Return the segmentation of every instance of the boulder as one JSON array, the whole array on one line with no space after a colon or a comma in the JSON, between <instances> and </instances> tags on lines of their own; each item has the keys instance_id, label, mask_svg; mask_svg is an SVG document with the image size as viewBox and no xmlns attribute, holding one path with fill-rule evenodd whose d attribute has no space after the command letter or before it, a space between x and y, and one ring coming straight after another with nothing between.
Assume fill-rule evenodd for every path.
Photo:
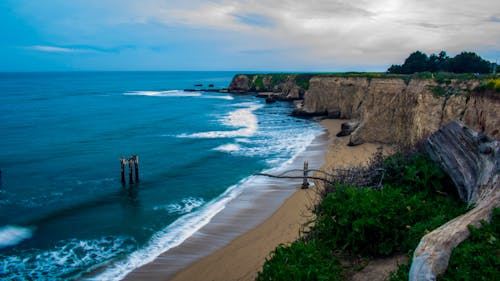
<instances>
[{"instance_id":1,"label":"boulder","mask_svg":"<svg viewBox=\"0 0 500 281\"><path fill-rule=\"evenodd\" d=\"M352 120L341 124L341 130L337 135L337 137L341 137L350 135L359 125L360 122L356 120Z\"/></svg>"}]
</instances>

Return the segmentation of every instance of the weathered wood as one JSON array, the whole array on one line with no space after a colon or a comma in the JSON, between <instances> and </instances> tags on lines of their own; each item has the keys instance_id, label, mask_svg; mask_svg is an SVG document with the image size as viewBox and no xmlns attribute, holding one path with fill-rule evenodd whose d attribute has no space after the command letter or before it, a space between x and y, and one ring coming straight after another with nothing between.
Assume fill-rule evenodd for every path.
<instances>
[{"instance_id":1,"label":"weathered wood","mask_svg":"<svg viewBox=\"0 0 500 281\"><path fill-rule=\"evenodd\" d=\"M482 220L489 221L493 208L500 206L500 143L486 136L471 130L458 121L452 121L437 132L430 136L426 143L426 149L431 156L451 178L456 185L461 199L476 207L470 211L452 220L433 231L423 237L414 253L409 279L411 281L436 280L437 276L444 273L447 269L452 250L470 236L468 225L479 227Z\"/></svg>"},{"instance_id":2,"label":"weathered wood","mask_svg":"<svg viewBox=\"0 0 500 281\"><path fill-rule=\"evenodd\" d=\"M139 181L139 168L138 157L137 155L133 155L132 158L134 163L135 173L135 182L138 183Z\"/></svg>"},{"instance_id":3,"label":"weathered wood","mask_svg":"<svg viewBox=\"0 0 500 281\"><path fill-rule=\"evenodd\" d=\"M437 132L429 137L426 143L426 149L433 160L440 164L443 169L451 178L455 184L462 200L470 204L476 203L480 197L483 188L487 188L492 176L498 176L500 169L500 165L499 142L485 135L473 131L464 126L460 121L452 121Z\"/></svg>"},{"instance_id":4,"label":"weathered wood","mask_svg":"<svg viewBox=\"0 0 500 281\"><path fill-rule=\"evenodd\" d=\"M304 161L303 179L302 189L307 189L309 187L308 178L308 161Z\"/></svg>"},{"instance_id":5,"label":"weathered wood","mask_svg":"<svg viewBox=\"0 0 500 281\"><path fill-rule=\"evenodd\" d=\"M121 165L121 182L124 187L126 185L125 170L126 161L125 157L121 157L120 159Z\"/></svg>"},{"instance_id":6,"label":"weathered wood","mask_svg":"<svg viewBox=\"0 0 500 281\"><path fill-rule=\"evenodd\" d=\"M129 184L134 184L133 169L132 171L133 159L131 158L128 159L129 173Z\"/></svg>"}]
</instances>

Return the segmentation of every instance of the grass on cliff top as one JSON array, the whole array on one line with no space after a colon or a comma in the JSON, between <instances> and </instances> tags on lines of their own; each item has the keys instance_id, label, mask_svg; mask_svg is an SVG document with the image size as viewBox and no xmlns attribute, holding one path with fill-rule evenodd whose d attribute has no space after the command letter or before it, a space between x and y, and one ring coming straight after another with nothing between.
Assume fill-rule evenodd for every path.
<instances>
[{"instance_id":1,"label":"grass on cliff top","mask_svg":"<svg viewBox=\"0 0 500 281\"><path fill-rule=\"evenodd\" d=\"M281 245L272 252L271 258L267 260L256 280L344 280L349 273L360 268L355 266L356 262L352 262L348 265L340 260L361 261L366 258L383 257L399 253L406 253L414 250L422 236L464 212L468 209L459 199L449 179L436 164L423 154L414 154L410 156L404 156L400 154L389 158L385 162L386 173L383 188L379 190L346 186L335 186L337 191L327 194L314 210L316 218L311 222L311 229L304 237L290 244ZM448 196L437 195L437 191L447 193Z\"/></svg>"},{"instance_id":2,"label":"grass on cliff top","mask_svg":"<svg viewBox=\"0 0 500 281\"><path fill-rule=\"evenodd\" d=\"M240 74L250 77L254 77L255 75L266 76L271 76L276 83L283 82L288 77L294 78L303 75L310 77L316 76L321 77L355 77L378 78L399 78L405 80L410 80L415 78L422 79L434 79L439 82L448 79L457 79L461 80L476 79L483 80L496 78L490 74L486 74L476 75L472 73L441 73L423 72L411 74L391 74L384 72L312 72L310 73L273 73L251 74Z\"/></svg>"},{"instance_id":3,"label":"grass on cliff top","mask_svg":"<svg viewBox=\"0 0 500 281\"><path fill-rule=\"evenodd\" d=\"M402 79L408 85L412 79L434 79L438 85L432 88L432 92L438 96L449 96L455 94L456 89L448 87L452 79L457 80L469 80L474 79L480 81L480 85L475 89L470 89L470 92L481 95L488 95L497 98L500 91L500 78L489 75L477 75L469 73L460 74L446 73L437 73L425 72L408 75L371 72L346 72L342 73L279 73L257 74L245 74L249 79L249 89L272 91L275 86L288 81L292 81L298 86L305 90L309 90L309 82L312 77L321 77L366 78L370 80L374 78L387 79ZM266 88L264 84L264 78L269 79L270 83Z\"/></svg>"},{"instance_id":4,"label":"grass on cliff top","mask_svg":"<svg viewBox=\"0 0 500 281\"><path fill-rule=\"evenodd\" d=\"M314 76L318 74L310 73L271 73L267 74L242 74L248 76L249 80L249 87L251 88L253 87L257 89L265 89L263 80L265 76L266 77L270 78L270 89L279 84L287 82L289 80L295 82L295 84L305 90L309 89L309 80Z\"/></svg>"}]
</instances>

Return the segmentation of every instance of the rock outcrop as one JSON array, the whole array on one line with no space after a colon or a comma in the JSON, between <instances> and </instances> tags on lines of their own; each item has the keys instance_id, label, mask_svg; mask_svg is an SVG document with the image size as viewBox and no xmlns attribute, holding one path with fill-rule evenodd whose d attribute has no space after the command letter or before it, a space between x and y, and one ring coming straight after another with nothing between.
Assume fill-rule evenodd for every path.
<instances>
[{"instance_id":1,"label":"rock outcrop","mask_svg":"<svg viewBox=\"0 0 500 281\"><path fill-rule=\"evenodd\" d=\"M302 99L309 84L309 79L313 76L309 74L278 74L239 74L234 77L228 89L229 92L241 94L246 93L267 93L263 96L267 97L272 96L273 99L280 100L286 100L288 101Z\"/></svg>"},{"instance_id":2,"label":"rock outcrop","mask_svg":"<svg viewBox=\"0 0 500 281\"><path fill-rule=\"evenodd\" d=\"M350 144L356 145L366 142L376 142L393 144L397 143L407 146L413 145L439 129L443 125L454 119L461 120L472 129L491 135L499 140L500 119L498 114L500 110L500 100L482 95L475 95L474 90L479 84L479 80L464 80L452 79L439 83L432 79L420 79L416 78L406 81L401 78L340 77L317 77L311 78L309 90L304 94L303 107L295 115L306 116L323 115L338 118L358 120L359 125L352 133L350 137Z\"/></svg>"},{"instance_id":3,"label":"rock outcrop","mask_svg":"<svg viewBox=\"0 0 500 281\"><path fill-rule=\"evenodd\" d=\"M236 75L232 80L228 89L229 91L233 93L244 92L248 92L249 88L249 77L246 75Z\"/></svg>"}]
</instances>

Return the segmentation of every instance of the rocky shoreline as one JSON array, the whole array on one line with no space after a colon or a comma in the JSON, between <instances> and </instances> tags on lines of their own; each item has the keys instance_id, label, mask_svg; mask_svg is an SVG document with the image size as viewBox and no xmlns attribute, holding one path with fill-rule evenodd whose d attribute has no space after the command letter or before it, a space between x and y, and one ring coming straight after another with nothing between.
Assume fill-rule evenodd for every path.
<instances>
[{"instance_id":1,"label":"rocky shoreline","mask_svg":"<svg viewBox=\"0 0 500 281\"><path fill-rule=\"evenodd\" d=\"M447 79L422 78L405 75L396 76L388 75L358 74L354 76L344 75L283 74L237 74L233 79L228 89L223 91L234 94L253 94L269 102L280 101L293 101L297 108L290 114L300 117L315 117L320 116L336 119L348 119L342 130L341 135L350 137L350 145L357 145L367 142L376 142L388 144L400 144L404 146L413 146L452 120L459 120L474 130L490 135L500 141L500 119L497 114L500 110L500 100L497 95L485 94L479 90L482 83L481 79L445 78Z\"/></svg>"}]
</instances>

